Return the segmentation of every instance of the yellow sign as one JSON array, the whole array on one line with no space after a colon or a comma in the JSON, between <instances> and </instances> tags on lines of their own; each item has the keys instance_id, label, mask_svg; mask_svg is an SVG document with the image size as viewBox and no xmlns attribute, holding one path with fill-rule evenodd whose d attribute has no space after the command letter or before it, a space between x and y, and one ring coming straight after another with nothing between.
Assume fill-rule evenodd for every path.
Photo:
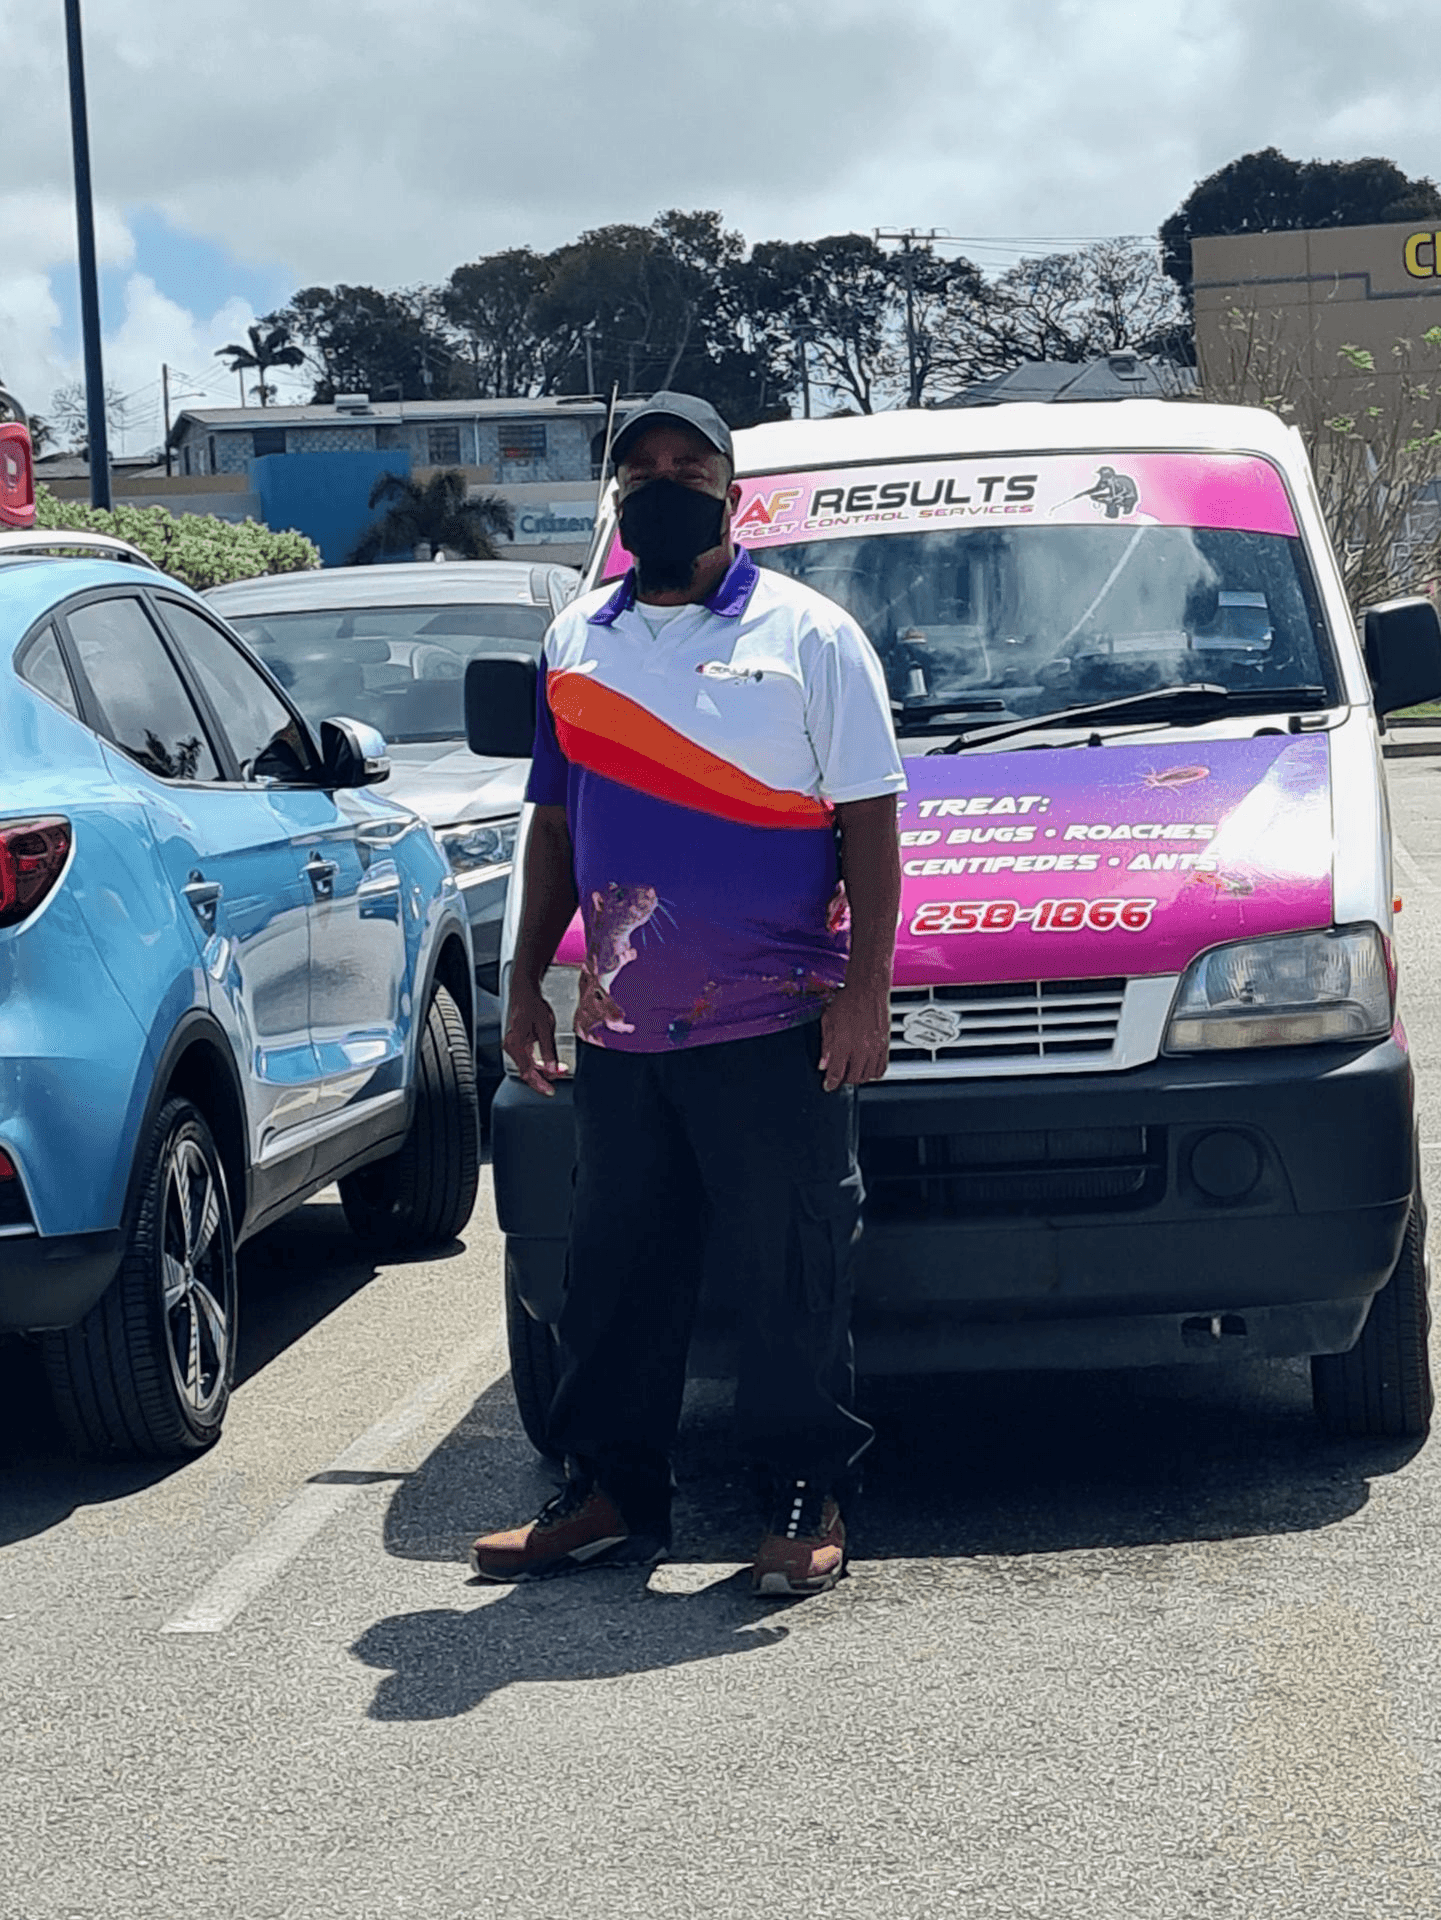
<instances>
[{"instance_id":1,"label":"yellow sign","mask_svg":"<svg viewBox=\"0 0 1441 1920\"><path fill-rule=\"evenodd\" d=\"M1441 278L1441 263L1438 259L1438 242L1441 238L1436 232L1421 231L1411 234L1404 244L1403 256L1407 273L1416 278Z\"/></svg>"}]
</instances>

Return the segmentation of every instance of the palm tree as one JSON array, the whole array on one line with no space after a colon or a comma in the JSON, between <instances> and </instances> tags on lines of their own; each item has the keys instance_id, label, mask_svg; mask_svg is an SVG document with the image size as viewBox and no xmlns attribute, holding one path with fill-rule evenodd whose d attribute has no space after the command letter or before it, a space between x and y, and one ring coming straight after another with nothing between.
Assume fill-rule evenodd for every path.
<instances>
[{"instance_id":1,"label":"palm tree","mask_svg":"<svg viewBox=\"0 0 1441 1920\"><path fill-rule=\"evenodd\" d=\"M372 509L385 504L388 510L363 533L348 559L351 565L370 564L386 553L411 552L424 543L435 553L444 548L463 559L492 560L500 556L493 535L514 538L514 512L509 502L500 494L481 494L468 499L466 476L456 468L433 473L423 485L400 473L383 473L374 483L368 501Z\"/></svg>"},{"instance_id":2,"label":"palm tree","mask_svg":"<svg viewBox=\"0 0 1441 1920\"><path fill-rule=\"evenodd\" d=\"M256 370L261 378L257 390L263 408L276 390L266 384L265 375L270 368L278 366L297 367L303 364L305 356L301 349L293 344L287 327L279 324L267 328L258 324L247 327L249 347L231 343L216 350L216 356L227 359L230 371L241 373L246 370Z\"/></svg>"}]
</instances>

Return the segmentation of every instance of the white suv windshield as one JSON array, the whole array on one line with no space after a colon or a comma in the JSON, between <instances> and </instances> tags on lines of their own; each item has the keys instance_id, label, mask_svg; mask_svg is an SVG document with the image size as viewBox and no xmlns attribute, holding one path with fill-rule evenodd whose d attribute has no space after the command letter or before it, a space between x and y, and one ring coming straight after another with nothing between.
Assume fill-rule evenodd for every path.
<instances>
[{"instance_id":1,"label":"white suv windshield","mask_svg":"<svg viewBox=\"0 0 1441 1920\"><path fill-rule=\"evenodd\" d=\"M312 724L339 715L373 724L392 743L464 739L464 672L468 659L485 653L524 651L537 657L550 614L539 606L469 604L449 607L326 609L227 617L279 680Z\"/></svg>"}]
</instances>

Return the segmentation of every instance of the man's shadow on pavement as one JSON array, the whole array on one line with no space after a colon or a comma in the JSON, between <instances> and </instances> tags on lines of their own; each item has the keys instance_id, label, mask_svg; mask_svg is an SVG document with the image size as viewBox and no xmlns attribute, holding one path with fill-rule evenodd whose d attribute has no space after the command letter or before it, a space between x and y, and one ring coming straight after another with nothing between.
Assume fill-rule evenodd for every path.
<instances>
[{"instance_id":1,"label":"man's shadow on pavement","mask_svg":"<svg viewBox=\"0 0 1441 1920\"><path fill-rule=\"evenodd\" d=\"M862 1496L847 1508L859 1559L837 1595L801 1603L801 1616L782 1626L774 1604L752 1598L744 1570L759 1529L752 1491L729 1448L726 1386L693 1381L680 1434L675 1567L644 1581L638 1571L598 1570L500 1590L465 1585L464 1556L473 1535L535 1513L556 1482L522 1434L508 1376L488 1387L417 1472L402 1477L385 1515L385 1550L398 1558L452 1565L460 1605L394 1616L368 1629L351 1649L364 1664L386 1671L368 1711L375 1720L428 1720L462 1715L514 1681L579 1681L650 1672L772 1645L830 1618L834 1607L903 1605L907 1580L963 1590L1014 1558L1063 1571L1066 1553L1177 1548L1324 1530L1365 1507L1371 1479L1404 1469L1420 1442L1327 1443L1312 1419L1303 1368L1208 1377L1192 1373L903 1379L869 1383L864 1406L881 1430Z\"/></svg>"},{"instance_id":2,"label":"man's shadow on pavement","mask_svg":"<svg viewBox=\"0 0 1441 1920\"><path fill-rule=\"evenodd\" d=\"M431 1721L465 1715L501 1688L523 1682L592 1681L667 1669L694 1662L773 1647L787 1638L787 1628L774 1622L775 1605L751 1599L746 1572L694 1594L648 1589L640 1569L591 1570L498 1590L473 1589L487 1596L469 1609L439 1609L393 1616L370 1627L350 1649L365 1665L390 1670L378 1686L367 1716L383 1722Z\"/></svg>"}]
</instances>

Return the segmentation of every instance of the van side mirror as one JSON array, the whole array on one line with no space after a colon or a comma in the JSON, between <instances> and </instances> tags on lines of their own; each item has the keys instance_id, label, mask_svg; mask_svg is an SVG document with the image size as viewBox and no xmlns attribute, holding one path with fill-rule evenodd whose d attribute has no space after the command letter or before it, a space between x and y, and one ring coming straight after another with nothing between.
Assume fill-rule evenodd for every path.
<instances>
[{"instance_id":1,"label":"van side mirror","mask_svg":"<svg viewBox=\"0 0 1441 1920\"><path fill-rule=\"evenodd\" d=\"M525 759L531 756L535 730L539 664L530 654L495 654L471 658L465 672L465 710L467 743L474 754L501 759Z\"/></svg>"},{"instance_id":2,"label":"van side mirror","mask_svg":"<svg viewBox=\"0 0 1441 1920\"><path fill-rule=\"evenodd\" d=\"M1366 609L1362 615L1364 654L1377 712L1384 716L1441 695L1441 620L1433 603L1422 596L1397 598Z\"/></svg>"},{"instance_id":3,"label":"van side mirror","mask_svg":"<svg viewBox=\"0 0 1441 1920\"><path fill-rule=\"evenodd\" d=\"M386 741L377 729L365 723L342 717L324 720L320 727L322 783L327 789L351 789L373 785L388 779L391 770Z\"/></svg>"}]
</instances>

